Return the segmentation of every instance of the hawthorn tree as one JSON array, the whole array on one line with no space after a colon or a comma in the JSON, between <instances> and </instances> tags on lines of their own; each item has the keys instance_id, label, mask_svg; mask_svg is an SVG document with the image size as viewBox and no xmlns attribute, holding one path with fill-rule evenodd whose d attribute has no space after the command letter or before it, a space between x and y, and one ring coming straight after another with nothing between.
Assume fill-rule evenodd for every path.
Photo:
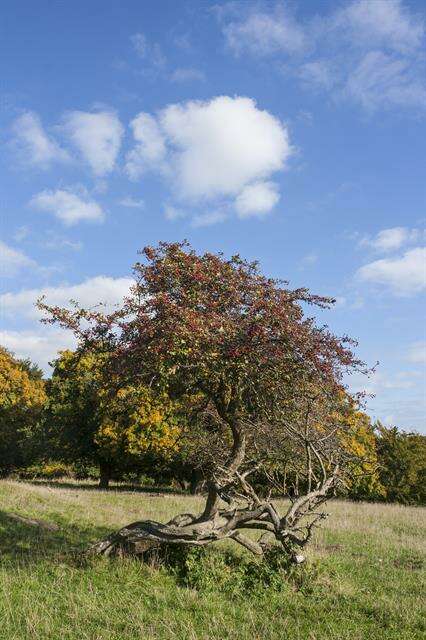
<instances>
[{"instance_id":1,"label":"hawthorn tree","mask_svg":"<svg viewBox=\"0 0 426 640\"><path fill-rule=\"evenodd\" d=\"M339 417L344 375L365 366L352 354L353 341L346 336L339 338L304 314L308 307L328 308L334 299L314 295L305 289L289 290L287 283L267 278L261 274L257 263L210 253L199 255L185 243L161 243L142 251L143 260L134 266L135 285L122 306L111 313L74 307L71 311L39 303L48 315L46 322L55 322L74 331L78 338L81 351L95 346L111 353L107 367L126 384L145 384L188 406L187 449L206 479L208 489L202 514L180 514L165 524L152 521L141 521L130 524L95 545L92 550L107 555L127 552L143 553L162 544L203 545L230 538L260 556L273 540L297 562L303 559L299 550L309 541L314 525L326 515L319 508L344 481L353 456L342 444L342 432L349 428ZM271 497L272 491L278 488L273 468L285 460L296 481L283 488L291 501L281 514ZM250 482L250 474L265 473L269 490L261 496ZM259 540L246 536L245 529L260 532Z\"/></svg>"}]
</instances>

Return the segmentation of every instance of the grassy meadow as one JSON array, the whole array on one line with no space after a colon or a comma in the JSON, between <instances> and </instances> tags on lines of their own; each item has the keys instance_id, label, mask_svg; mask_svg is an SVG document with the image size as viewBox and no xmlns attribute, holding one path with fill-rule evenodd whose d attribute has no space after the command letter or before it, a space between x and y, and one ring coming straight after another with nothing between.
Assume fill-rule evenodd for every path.
<instances>
[{"instance_id":1,"label":"grassy meadow","mask_svg":"<svg viewBox=\"0 0 426 640\"><path fill-rule=\"evenodd\" d=\"M138 519L166 520L178 512L200 510L201 498L174 494L130 491L118 486L107 492L97 490L94 485L74 483L30 483L2 480L0 486L0 640L226 640L254 639L259 640L333 640L420 639L425 637L425 593L426 509L400 506L331 501L328 508L330 518L316 534L308 551L309 563L305 570L313 576L310 581L287 580L279 589L258 589L250 593L232 593L219 582L205 580L201 588L190 588L181 583L178 576L165 569L153 569L136 560L112 560L97 558L82 564L77 553L90 543L113 529ZM38 527L17 519L15 515L59 525L54 530ZM219 546L209 551L208 558L227 552Z\"/></svg>"}]
</instances>

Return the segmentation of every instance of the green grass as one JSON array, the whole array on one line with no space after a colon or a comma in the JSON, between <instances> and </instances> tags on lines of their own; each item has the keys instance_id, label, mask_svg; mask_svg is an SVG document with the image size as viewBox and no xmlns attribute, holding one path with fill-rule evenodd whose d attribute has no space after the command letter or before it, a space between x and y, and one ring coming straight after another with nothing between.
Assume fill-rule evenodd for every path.
<instances>
[{"instance_id":1,"label":"green grass","mask_svg":"<svg viewBox=\"0 0 426 640\"><path fill-rule=\"evenodd\" d=\"M105 493L89 485L53 486L0 480L0 640L193 640L288 639L295 640L412 640L425 637L425 555L426 509L387 505L334 502L329 505L330 518L314 539L308 554L310 563L319 562L319 571L311 589L297 590L292 582L284 583L282 589L232 595L219 584L196 590L182 586L177 578L165 570L153 570L136 560L108 560L97 558L85 565L78 561L77 552L112 529L141 518L164 520L181 511L198 511L201 506L201 499L180 495L129 492L119 488ZM59 524L60 530L49 531L18 522L10 517L11 513ZM210 553L222 554L224 549L219 547Z\"/></svg>"}]
</instances>

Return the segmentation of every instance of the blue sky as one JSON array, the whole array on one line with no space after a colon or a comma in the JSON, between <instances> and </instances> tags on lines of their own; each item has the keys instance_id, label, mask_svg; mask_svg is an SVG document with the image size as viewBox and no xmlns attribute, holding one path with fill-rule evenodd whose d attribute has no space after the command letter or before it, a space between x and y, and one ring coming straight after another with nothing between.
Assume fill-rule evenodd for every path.
<instances>
[{"instance_id":1,"label":"blue sky","mask_svg":"<svg viewBox=\"0 0 426 640\"><path fill-rule=\"evenodd\" d=\"M258 260L268 274L337 298L335 310L321 314L320 321L360 340L359 354L370 364L381 363L368 385L370 415L408 429L426 430L426 334L424 321L426 278L425 218L426 65L425 4L417 1L382 0L218 3L187 1L58 2L2 2L2 41L0 102L1 240L0 342L20 356L33 358L45 368L58 349L72 346L71 336L40 324L32 303L42 293L59 305L74 297L89 305L102 300L113 304L127 292L138 248L150 243L188 238L197 250L214 250Z\"/></svg>"}]
</instances>

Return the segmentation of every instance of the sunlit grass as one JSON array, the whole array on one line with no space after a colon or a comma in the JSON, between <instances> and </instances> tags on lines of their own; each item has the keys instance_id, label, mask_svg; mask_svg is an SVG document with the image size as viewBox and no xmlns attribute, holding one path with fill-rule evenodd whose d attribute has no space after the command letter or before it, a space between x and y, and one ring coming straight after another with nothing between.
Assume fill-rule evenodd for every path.
<instances>
[{"instance_id":1,"label":"sunlit grass","mask_svg":"<svg viewBox=\"0 0 426 640\"><path fill-rule=\"evenodd\" d=\"M316 534L308 554L310 562L320 561L319 575L310 594L290 587L279 592L268 592L232 598L219 590L197 591L181 586L174 576L164 570L153 570L136 561L96 559L85 566L76 561L76 553L104 534L131 521L146 518L165 520L180 511L200 511L202 498L150 492L134 492L117 488L105 493L89 483L74 483L53 485L24 483L4 480L0 484L0 640L60 640L207 639L212 640L253 638L264 640L291 638L295 640L420 639L425 635L424 584L426 509L362 503L331 502L328 507L330 518ZM11 513L59 524L59 530L51 531L16 522L9 517Z\"/></svg>"}]
</instances>

